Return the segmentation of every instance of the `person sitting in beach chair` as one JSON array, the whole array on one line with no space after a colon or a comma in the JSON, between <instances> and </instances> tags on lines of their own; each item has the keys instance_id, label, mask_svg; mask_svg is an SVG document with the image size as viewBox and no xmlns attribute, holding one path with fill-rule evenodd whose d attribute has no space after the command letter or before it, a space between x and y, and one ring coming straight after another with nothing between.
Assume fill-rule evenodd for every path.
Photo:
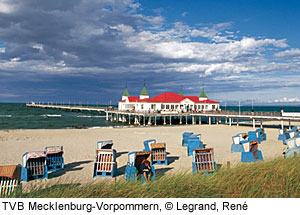
<instances>
[{"instance_id":1,"label":"person sitting in beach chair","mask_svg":"<svg viewBox=\"0 0 300 215\"><path fill-rule=\"evenodd\" d=\"M150 181L152 174L151 165L150 167L150 162L148 160L144 159L139 167L140 174L144 174L143 175L146 180L146 181Z\"/></svg>"},{"instance_id":2,"label":"person sitting in beach chair","mask_svg":"<svg viewBox=\"0 0 300 215\"><path fill-rule=\"evenodd\" d=\"M256 139L255 141L251 141L250 144L250 151L253 155L254 159L257 160L259 159L258 150L258 142Z\"/></svg>"}]
</instances>

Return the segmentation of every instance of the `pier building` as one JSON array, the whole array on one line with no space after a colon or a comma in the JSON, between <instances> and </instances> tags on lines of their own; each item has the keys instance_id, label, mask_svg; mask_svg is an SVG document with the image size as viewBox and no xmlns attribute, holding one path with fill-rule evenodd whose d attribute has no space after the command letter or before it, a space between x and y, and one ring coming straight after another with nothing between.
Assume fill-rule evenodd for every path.
<instances>
[{"instance_id":1,"label":"pier building","mask_svg":"<svg viewBox=\"0 0 300 215\"><path fill-rule=\"evenodd\" d=\"M182 94L182 92L178 94L174 92L165 92L158 95L154 97L150 98L145 86L138 97L130 96L128 89L126 87L122 96L122 100L118 102L118 110L121 111L146 112L151 112L149 113L158 112L184 113L189 112L199 112L216 111L220 110L220 104L219 102L208 99L203 88L200 96L187 96Z\"/></svg>"}]
</instances>

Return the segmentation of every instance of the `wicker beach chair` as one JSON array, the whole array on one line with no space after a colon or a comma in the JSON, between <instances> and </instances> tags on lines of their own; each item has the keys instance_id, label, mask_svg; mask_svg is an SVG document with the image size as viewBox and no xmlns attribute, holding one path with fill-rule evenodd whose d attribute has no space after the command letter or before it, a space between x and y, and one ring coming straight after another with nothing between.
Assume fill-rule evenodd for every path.
<instances>
[{"instance_id":1,"label":"wicker beach chair","mask_svg":"<svg viewBox=\"0 0 300 215\"><path fill-rule=\"evenodd\" d=\"M112 149L96 149L96 153L95 160L94 164L93 177L112 177L116 176L117 170L116 154L116 150Z\"/></svg>"},{"instance_id":2,"label":"wicker beach chair","mask_svg":"<svg viewBox=\"0 0 300 215\"><path fill-rule=\"evenodd\" d=\"M21 169L19 165L1 165L0 168L0 198L7 197L8 197L13 194L16 189L20 184L20 175Z\"/></svg>"},{"instance_id":3,"label":"wicker beach chair","mask_svg":"<svg viewBox=\"0 0 300 215\"><path fill-rule=\"evenodd\" d=\"M216 164L214 158L214 152L213 148L208 148L204 149L195 149L193 152L193 156L192 169L193 173L212 173L216 171Z\"/></svg>"},{"instance_id":4,"label":"wicker beach chair","mask_svg":"<svg viewBox=\"0 0 300 215\"><path fill-rule=\"evenodd\" d=\"M152 143L151 146L151 152L152 164L163 165L168 165L167 153L166 148L166 143Z\"/></svg>"},{"instance_id":5,"label":"wicker beach chair","mask_svg":"<svg viewBox=\"0 0 300 215\"><path fill-rule=\"evenodd\" d=\"M21 180L25 181L42 179L47 178L48 178L48 169L46 163L46 152L44 151L36 151L34 152L27 152L23 154L22 163Z\"/></svg>"},{"instance_id":6,"label":"wicker beach chair","mask_svg":"<svg viewBox=\"0 0 300 215\"><path fill-rule=\"evenodd\" d=\"M128 162L125 170L125 174L126 180L137 180L146 181L143 174L139 171L139 168L142 163L145 160L149 160L147 161L151 162L151 151L140 151L136 152L130 152L128 155ZM152 171L151 179L152 181L155 177L155 169L153 165L151 165L151 173Z\"/></svg>"},{"instance_id":7,"label":"wicker beach chair","mask_svg":"<svg viewBox=\"0 0 300 215\"><path fill-rule=\"evenodd\" d=\"M63 146L48 146L50 147L45 147L46 157L46 163L48 170L48 172L54 171L62 169L64 169Z\"/></svg>"}]
</instances>

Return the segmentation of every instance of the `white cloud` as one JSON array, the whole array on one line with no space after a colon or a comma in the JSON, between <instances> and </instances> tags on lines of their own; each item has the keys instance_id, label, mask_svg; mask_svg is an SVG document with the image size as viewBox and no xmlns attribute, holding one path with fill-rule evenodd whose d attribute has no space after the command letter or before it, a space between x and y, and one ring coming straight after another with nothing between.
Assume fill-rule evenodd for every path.
<instances>
[{"instance_id":1,"label":"white cloud","mask_svg":"<svg viewBox=\"0 0 300 215\"><path fill-rule=\"evenodd\" d=\"M19 97L19 95L11 93L0 93L0 98L10 98Z\"/></svg>"},{"instance_id":2,"label":"white cloud","mask_svg":"<svg viewBox=\"0 0 300 215\"><path fill-rule=\"evenodd\" d=\"M0 13L5 13L5 14L13 12L16 6L10 2L6 0L0 0Z\"/></svg>"},{"instance_id":3,"label":"white cloud","mask_svg":"<svg viewBox=\"0 0 300 215\"><path fill-rule=\"evenodd\" d=\"M280 58L296 58L294 57L300 58L300 49L296 48L298 49L293 49L287 50L280 52L277 53L273 56Z\"/></svg>"},{"instance_id":4,"label":"white cloud","mask_svg":"<svg viewBox=\"0 0 300 215\"><path fill-rule=\"evenodd\" d=\"M272 102L279 103L295 103L300 102L300 98L296 97L292 98L289 98L285 97L280 99L276 99Z\"/></svg>"}]
</instances>

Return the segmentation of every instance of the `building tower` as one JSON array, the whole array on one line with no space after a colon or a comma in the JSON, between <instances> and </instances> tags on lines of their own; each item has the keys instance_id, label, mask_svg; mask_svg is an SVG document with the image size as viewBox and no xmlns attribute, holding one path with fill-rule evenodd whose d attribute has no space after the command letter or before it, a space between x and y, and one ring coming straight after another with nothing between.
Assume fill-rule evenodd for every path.
<instances>
[{"instance_id":1,"label":"building tower","mask_svg":"<svg viewBox=\"0 0 300 215\"><path fill-rule=\"evenodd\" d=\"M127 83L126 81L125 89L122 96L122 100L124 100L128 98L129 96L130 98L130 95L127 88Z\"/></svg>"},{"instance_id":2,"label":"building tower","mask_svg":"<svg viewBox=\"0 0 300 215\"><path fill-rule=\"evenodd\" d=\"M144 82L144 86L139 96L140 100L141 99L149 98L149 95L146 89L145 84L145 80Z\"/></svg>"},{"instance_id":3,"label":"building tower","mask_svg":"<svg viewBox=\"0 0 300 215\"><path fill-rule=\"evenodd\" d=\"M199 97L199 101L202 101L207 100L207 97L204 91L204 88L202 84L202 91Z\"/></svg>"}]
</instances>

